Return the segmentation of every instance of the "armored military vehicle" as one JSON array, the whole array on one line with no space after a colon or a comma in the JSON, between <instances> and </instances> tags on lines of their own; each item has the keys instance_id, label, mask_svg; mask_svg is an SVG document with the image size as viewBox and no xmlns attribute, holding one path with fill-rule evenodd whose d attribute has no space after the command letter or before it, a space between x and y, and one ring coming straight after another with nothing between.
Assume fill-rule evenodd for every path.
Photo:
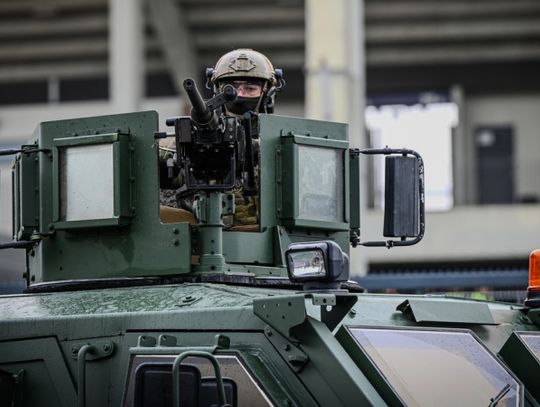
<instances>
[{"instance_id":1,"label":"armored military vehicle","mask_svg":"<svg viewBox=\"0 0 540 407\"><path fill-rule=\"evenodd\" d=\"M2 247L22 247L26 252L26 293L0 297L0 405L5 406L297 406L382 405L441 406L537 406L540 401L540 260L533 254L529 298L524 306L431 296L369 294L349 280L349 247L358 245L392 247L417 243L424 234L422 163L419 155L406 149L358 150L348 148L347 125L264 114L239 119L222 115L219 107L235 96L232 88L204 103L192 81L184 83L194 106L192 117L169 118L177 149L164 168L159 167L159 139L169 135L157 132L159 120L155 111L40 123L29 143L16 152L13 174L13 242L4 242ZM360 239L359 194L359 159L367 154L386 155L386 199L383 241L367 242ZM181 173L185 189L192 192L194 212L160 206L159 190L164 178ZM235 193L258 195L258 223L246 227L222 222L235 211Z\"/></svg>"}]
</instances>

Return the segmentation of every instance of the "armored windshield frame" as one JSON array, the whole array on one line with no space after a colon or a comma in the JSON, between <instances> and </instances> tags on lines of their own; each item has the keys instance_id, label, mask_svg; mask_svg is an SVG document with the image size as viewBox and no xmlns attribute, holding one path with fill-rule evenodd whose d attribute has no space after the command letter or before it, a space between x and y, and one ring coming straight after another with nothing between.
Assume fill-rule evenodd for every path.
<instances>
[{"instance_id":1,"label":"armored windshield frame","mask_svg":"<svg viewBox=\"0 0 540 407\"><path fill-rule=\"evenodd\" d=\"M509 337L501 349L498 354L516 375L522 381L529 392L535 399L540 404L540 389L538 385L538 377L540 377L540 333L531 331L515 331ZM536 343L532 344L529 337L533 337Z\"/></svg>"},{"instance_id":2,"label":"armored windshield frame","mask_svg":"<svg viewBox=\"0 0 540 407\"><path fill-rule=\"evenodd\" d=\"M96 227L119 226L127 224L131 215L131 196L130 185L131 163L129 147L129 135L118 133L110 133L96 135L56 138L52 141L54 145L53 154L53 224L55 229L75 229ZM112 189L112 207L110 213L106 216L90 219L70 220L65 218L62 214L66 205L67 199L65 192L67 177L62 168L64 159L70 148L88 148L109 145L112 153L110 159L111 173L106 175L110 177ZM86 188L84 184L81 189Z\"/></svg>"},{"instance_id":3,"label":"armored windshield frame","mask_svg":"<svg viewBox=\"0 0 540 407\"><path fill-rule=\"evenodd\" d=\"M278 180L276 184L277 192L278 215L285 226L339 231L349 231L349 164L348 141L297 134L290 132L282 136L280 148L276 152L276 164L278 168ZM325 186L334 190L326 197L332 197L325 208L320 207L320 202L313 201L319 208L314 208L302 202L307 200L310 191L306 181L310 178L308 173L303 180L301 176L313 166L306 164L308 153L317 152L321 155L334 155L336 161L329 161L329 165L334 164L334 174L327 170L326 174L331 178L326 183L321 182L321 173L319 168L314 182L319 190ZM318 209L326 209L324 214L318 213Z\"/></svg>"}]
</instances>

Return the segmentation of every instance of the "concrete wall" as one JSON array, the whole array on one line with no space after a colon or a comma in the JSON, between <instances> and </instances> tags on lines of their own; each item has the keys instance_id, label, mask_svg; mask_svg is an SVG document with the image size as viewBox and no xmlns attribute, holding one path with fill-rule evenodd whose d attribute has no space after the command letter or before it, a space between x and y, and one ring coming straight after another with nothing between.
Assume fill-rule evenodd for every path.
<instances>
[{"instance_id":1,"label":"concrete wall","mask_svg":"<svg viewBox=\"0 0 540 407\"><path fill-rule=\"evenodd\" d=\"M489 205L485 206L461 206L447 212L432 212L427 214L425 238L417 245L410 247L399 247L390 249L380 248L358 248L354 255L368 262L382 262L386 263L456 261L522 259L526 260L533 249L540 248L540 205ZM363 240L380 238L383 215L381 211L369 211L362 216ZM353 269L359 274L363 274L363 270Z\"/></svg>"}]
</instances>

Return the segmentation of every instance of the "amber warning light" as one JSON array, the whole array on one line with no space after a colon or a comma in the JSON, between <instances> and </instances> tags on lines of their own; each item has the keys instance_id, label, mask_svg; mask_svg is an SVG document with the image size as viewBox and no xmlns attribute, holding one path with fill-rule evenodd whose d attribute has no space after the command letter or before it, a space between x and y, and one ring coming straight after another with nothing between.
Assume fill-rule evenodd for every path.
<instances>
[{"instance_id":1,"label":"amber warning light","mask_svg":"<svg viewBox=\"0 0 540 407\"><path fill-rule=\"evenodd\" d=\"M537 250L532 251L529 257L529 285L527 290L528 292L527 297L525 301L525 305L532 308L540 308L540 249L535 249Z\"/></svg>"}]
</instances>

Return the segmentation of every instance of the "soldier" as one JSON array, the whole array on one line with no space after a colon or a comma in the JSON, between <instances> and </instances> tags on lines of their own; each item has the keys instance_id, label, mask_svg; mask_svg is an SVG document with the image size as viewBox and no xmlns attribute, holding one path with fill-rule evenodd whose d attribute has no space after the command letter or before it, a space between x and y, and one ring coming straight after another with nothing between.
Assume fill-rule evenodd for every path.
<instances>
[{"instance_id":1,"label":"soldier","mask_svg":"<svg viewBox=\"0 0 540 407\"><path fill-rule=\"evenodd\" d=\"M226 104L227 112L240 116L249 111L256 113L273 113L275 95L284 85L281 70L275 69L269 59L259 52L249 49L237 49L224 55L219 59L214 68L207 69L207 76L215 93L219 91L227 84L232 84L237 90L237 98L233 101Z\"/></svg>"},{"instance_id":2,"label":"soldier","mask_svg":"<svg viewBox=\"0 0 540 407\"><path fill-rule=\"evenodd\" d=\"M258 160L258 128L257 113L273 113L275 94L282 89L285 83L283 79L281 70L275 69L269 59L261 53L250 49L238 49L227 53L218 60L214 68L206 68L207 88L212 90L214 95L222 91L224 85L231 84L236 88L237 98L225 104L225 114L233 115L244 121L244 114L248 112L255 113L250 118L255 160L256 164ZM225 219L226 226L239 225L258 225L258 196L248 196L243 194L241 190L235 190L235 214L233 220ZM181 186L178 190L161 191L161 203L164 205L191 210L192 197L183 192ZM169 160L173 154L169 152Z\"/></svg>"}]
</instances>

